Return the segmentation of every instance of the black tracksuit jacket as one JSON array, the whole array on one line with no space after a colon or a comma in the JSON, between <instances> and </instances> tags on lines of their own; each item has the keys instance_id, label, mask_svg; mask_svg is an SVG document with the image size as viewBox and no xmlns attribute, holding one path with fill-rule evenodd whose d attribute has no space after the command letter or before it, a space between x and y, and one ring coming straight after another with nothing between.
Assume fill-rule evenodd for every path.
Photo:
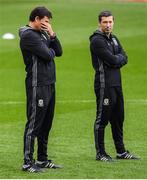
<instances>
[{"instance_id":1,"label":"black tracksuit jacket","mask_svg":"<svg viewBox=\"0 0 147 180\"><path fill-rule=\"evenodd\" d=\"M110 87L117 86L121 86L121 79L120 68L127 63L127 56L124 51L117 37L112 34L111 34L109 39L105 34L98 30L96 30L90 37L90 48L92 59L92 63L96 73L95 74L95 81L94 85L95 89L103 87Z\"/></svg>"},{"instance_id":2,"label":"black tracksuit jacket","mask_svg":"<svg viewBox=\"0 0 147 180\"><path fill-rule=\"evenodd\" d=\"M61 56L62 54L62 48L59 41L56 37L52 39L44 32L37 31L28 26L23 26L25 27L20 28L19 32L20 38L20 46L22 53L25 65L26 65L26 73L27 71L26 79L26 83L27 87L40 86L49 85L55 83L56 79L55 67L54 58L56 56Z\"/></svg>"}]
</instances>

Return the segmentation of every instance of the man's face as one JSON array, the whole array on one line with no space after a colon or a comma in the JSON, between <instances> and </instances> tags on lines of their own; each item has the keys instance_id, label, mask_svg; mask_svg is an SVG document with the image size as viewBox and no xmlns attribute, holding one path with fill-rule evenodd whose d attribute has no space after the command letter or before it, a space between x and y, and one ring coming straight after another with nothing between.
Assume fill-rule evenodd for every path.
<instances>
[{"instance_id":1,"label":"man's face","mask_svg":"<svg viewBox=\"0 0 147 180\"><path fill-rule=\"evenodd\" d=\"M35 25L37 30L41 30L42 28L42 24L45 24L50 23L50 19L49 18L45 16L44 18L40 19L39 19L38 15L35 19Z\"/></svg>"},{"instance_id":2,"label":"man's face","mask_svg":"<svg viewBox=\"0 0 147 180\"><path fill-rule=\"evenodd\" d=\"M113 16L109 16L107 17L102 17L101 22L99 24L100 30L105 33L108 34L110 34L112 32L114 23Z\"/></svg>"}]
</instances>

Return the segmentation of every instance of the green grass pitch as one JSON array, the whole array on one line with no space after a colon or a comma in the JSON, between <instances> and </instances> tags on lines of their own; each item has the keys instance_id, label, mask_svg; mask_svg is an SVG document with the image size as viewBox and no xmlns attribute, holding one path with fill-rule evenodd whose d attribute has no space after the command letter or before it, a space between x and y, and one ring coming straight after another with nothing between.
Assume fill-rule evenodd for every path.
<instances>
[{"instance_id":1,"label":"green grass pitch","mask_svg":"<svg viewBox=\"0 0 147 180\"><path fill-rule=\"evenodd\" d=\"M30 178L51 179L72 179L77 178L81 179L110 178L147 178L147 115L147 58L146 52L147 34L147 3L137 3L109 0L46 0L0 0L0 174L0 178L21 178L25 179ZM57 97L56 110L53 127L49 139L49 158L65 167L59 170L48 170L44 173L40 174L29 174L21 171L21 167L23 162L23 132L26 119L25 112L25 92L24 81L25 75L24 66L21 53L20 54L18 31L19 27L27 24L30 11L37 5L42 5L47 7L53 11L53 18L52 23L55 30L62 43L64 53L61 58L56 58L57 76L57 81L56 85L57 91ZM97 16L100 11L108 9L112 11L115 17L115 23L114 32L120 39L129 57L129 62L127 66L122 69L124 95L125 99L125 111L124 138L127 149L141 157L140 161L118 161L114 163L104 163L95 161L95 152L93 132L93 126L95 118L96 108L93 87L93 80L94 72L91 63L91 59L89 49L89 36L97 27ZM106 130L106 148L108 153L114 157L116 156L109 125ZM16 35L15 40L3 40L1 37L5 32L10 32Z\"/></svg>"}]
</instances>

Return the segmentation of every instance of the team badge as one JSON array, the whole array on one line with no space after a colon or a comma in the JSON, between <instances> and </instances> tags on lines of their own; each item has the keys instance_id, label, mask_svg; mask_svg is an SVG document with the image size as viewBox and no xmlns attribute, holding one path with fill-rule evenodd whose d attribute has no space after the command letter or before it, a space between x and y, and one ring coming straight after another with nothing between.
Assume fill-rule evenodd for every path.
<instances>
[{"instance_id":1,"label":"team badge","mask_svg":"<svg viewBox=\"0 0 147 180\"><path fill-rule=\"evenodd\" d=\"M39 107L43 107L44 105L44 103L43 99L39 99L38 101L38 105Z\"/></svg>"},{"instance_id":2,"label":"team badge","mask_svg":"<svg viewBox=\"0 0 147 180\"><path fill-rule=\"evenodd\" d=\"M103 102L103 105L108 106L109 104L109 99L107 98L105 98Z\"/></svg>"},{"instance_id":3,"label":"team badge","mask_svg":"<svg viewBox=\"0 0 147 180\"><path fill-rule=\"evenodd\" d=\"M116 39L114 38L112 38L113 42L115 46L118 46L118 43Z\"/></svg>"}]
</instances>

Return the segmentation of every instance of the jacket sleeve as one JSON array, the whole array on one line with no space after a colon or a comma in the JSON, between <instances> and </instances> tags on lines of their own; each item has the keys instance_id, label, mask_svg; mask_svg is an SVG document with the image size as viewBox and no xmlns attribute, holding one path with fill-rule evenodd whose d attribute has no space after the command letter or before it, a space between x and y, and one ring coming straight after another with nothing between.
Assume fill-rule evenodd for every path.
<instances>
[{"instance_id":1,"label":"jacket sleeve","mask_svg":"<svg viewBox=\"0 0 147 180\"><path fill-rule=\"evenodd\" d=\"M55 52L55 55L58 57L62 55L62 53L63 53L61 44L58 38L57 37L56 35L54 38L50 38L50 37L47 32L43 31L42 32L42 33L45 37L47 41L48 45L48 47L52 48Z\"/></svg>"},{"instance_id":2,"label":"jacket sleeve","mask_svg":"<svg viewBox=\"0 0 147 180\"><path fill-rule=\"evenodd\" d=\"M55 51L55 55L58 57L62 55L62 53L63 53L61 44L58 38L56 37L52 39L51 38L50 47Z\"/></svg>"},{"instance_id":3,"label":"jacket sleeve","mask_svg":"<svg viewBox=\"0 0 147 180\"><path fill-rule=\"evenodd\" d=\"M38 34L32 31L28 31L26 34L21 37L21 42L20 40L21 46L24 50L25 50L29 51L35 55L39 57L43 60L48 61L52 60L55 56L55 51L51 48L50 48L43 42Z\"/></svg>"},{"instance_id":4,"label":"jacket sleeve","mask_svg":"<svg viewBox=\"0 0 147 180\"><path fill-rule=\"evenodd\" d=\"M103 39L93 38L91 41L90 47L93 54L94 53L99 58L107 65L111 67L118 68L119 68L126 64L127 62L126 63L126 58L122 53L116 54L118 55L113 55L111 51L108 49L107 45Z\"/></svg>"},{"instance_id":5,"label":"jacket sleeve","mask_svg":"<svg viewBox=\"0 0 147 180\"><path fill-rule=\"evenodd\" d=\"M121 54L123 56L124 60L126 63L125 64L129 63L128 62L128 57L125 52L121 44L117 38L115 37L117 40L119 47L119 54Z\"/></svg>"}]
</instances>

